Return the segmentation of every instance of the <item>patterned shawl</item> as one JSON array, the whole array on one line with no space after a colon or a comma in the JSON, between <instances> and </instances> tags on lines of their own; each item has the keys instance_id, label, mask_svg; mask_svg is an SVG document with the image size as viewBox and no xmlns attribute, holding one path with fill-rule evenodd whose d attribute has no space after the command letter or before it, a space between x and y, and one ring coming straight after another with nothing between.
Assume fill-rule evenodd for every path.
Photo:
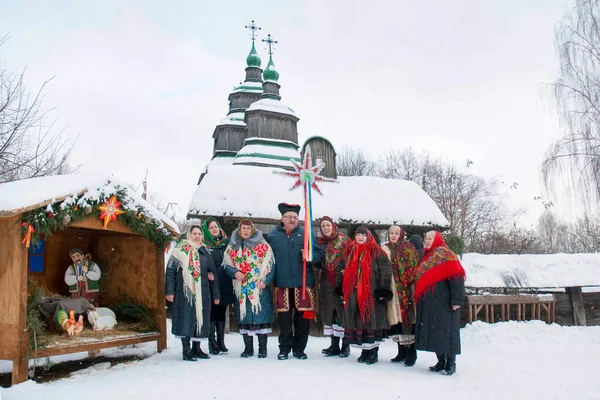
<instances>
[{"instance_id":1,"label":"patterned shawl","mask_svg":"<svg viewBox=\"0 0 600 400\"><path fill-rule=\"evenodd\" d=\"M391 251L390 260L392 264L392 271L400 305L402 319L402 323L405 324L409 322L409 310L412 300L410 294L410 288L415 282L415 275L417 271L419 257L416 248L409 242L403 240L403 230L401 230L401 235L399 241L395 243L388 242L386 245Z\"/></svg>"},{"instance_id":2,"label":"patterned shawl","mask_svg":"<svg viewBox=\"0 0 600 400\"><path fill-rule=\"evenodd\" d=\"M231 240L225 251L224 256L223 265L228 265L235 268L245 276L242 281L235 279L233 282L234 291L239 301L240 313L240 320L246 316L246 300L249 300L252 306L252 312L259 312L261 308L260 299L261 289L258 285L259 282L264 282L267 275L271 272L271 268L275 261L273 252L269 244L264 240L262 232L254 228L253 224L250 223L253 229L252 236L245 240L240 237L239 231L242 222L232 234Z\"/></svg>"},{"instance_id":3,"label":"patterned shawl","mask_svg":"<svg viewBox=\"0 0 600 400\"><path fill-rule=\"evenodd\" d=\"M330 221L332 225L332 232L329 237L325 236L319 224L319 228L321 232L321 237L318 238L317 243L325 247L325 258L327 278L331 287L335 287L336 271L338 265L342 257L343 252L346 247L351 241L348 237L339 231L337 226L330 217L324 216L326 217L321 218L321 222L325 220Z\"/></svg>"},{"instance_id":4,"label":"patterned shawl","mask_svg":"<svg viewBox=\"0 0 600 400\"><path fill-rule=\"evenodd\" d=\"M356 287L358 305L362 322L364 323L370 321L370 314L374 307L374 301L371 282L372 274L372 261L379 253L384 254L383 250L379 247L370 231L365 227L362 226L357 229L364 228L367 232L367 241L363 244L357 244L356 239L349 244L344 251L343 255L346 265L344 272L342 290L344 295L345 307L349 304L349 296Z\"/></svg>"},{"instance_id":5,"label":"patterned shawl","mask_svg":"<svg viewBox=\"0 0 600 400\"><path fill-rule=\"evenodd\" d=\"M188 232L187 238L180 241L176 244L171 256L178 260L181 264L184 287L184 294L190 305L195 303L195 308L197 324L196 326L197 332L199 335L203 324L203 317L202 294L200 257L199 250L203 245L197 245L191 240Z\"/></svg>"},{"instance_id":6,"label":"patterned shawl","mask_svg":"<svg viewBox=\"0 0 600 400\"><path fill-rule=\"evenodd\" d=\"M226 243L227 237L220 224L214 217L210 217L203 223L202 228L203 233L204 237L204 245L209 248L212 249L223 247ZM217 223L218 227L219 227L220 233L217 237L213 237L208 228L213 221Z\"/></svg>"},{"instance_id":7,"label":"patterned shawl","mask_svg":"<svg viewBox=\"0 0 600 400\"><path fill-rule=\"evenodd\" d=\"M416 277L417 281L415 295L415 301L418 301L426 292L434 289L435 285L439 282L449 279L465 278L465 272L457 256L446 246L441 233L436 231L434 240L431 247L425 250L425 254L423 259L417 269Z\"/></svg>"}]
</instances>

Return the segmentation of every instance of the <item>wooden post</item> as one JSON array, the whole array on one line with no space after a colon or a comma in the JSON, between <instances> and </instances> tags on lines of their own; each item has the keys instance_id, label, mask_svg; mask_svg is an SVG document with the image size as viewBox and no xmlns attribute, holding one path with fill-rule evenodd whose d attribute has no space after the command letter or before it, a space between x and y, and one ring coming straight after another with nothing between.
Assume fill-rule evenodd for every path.
<instances>
[{"instance_id":1,"label":"wooden post","mask_svg":"<svg viewBox=\"0 0 600 400\"><path fill-rule=\"evenodd\" d=\"M10 349L13 356L12 384L17 384L28 380L28 364L29 332L27 328L27 290L28 256L27 250L21 243L20 216L3 219L1 226L2 245L0 247L0 258L4 262L3 266L4 270L0 276L9 289L8 304L3 304L7 309L12 317L10 322L14 327L14 335L11 341L14 347ZM0 343L0 345L6 345L6 343Z\"/></svg>"},{"instance_id":2,"label":"wooden post","mask_svg":"<svg viewBox=\"0 0 600 400\"><path fill-rule=\"evenodd\" d=\"M573 311L573 318L575 325L580 326L587 326L586 318L582 292L581 287L567 287L566 290L570 297Z\"/></svg>"},{"instance_id":3,"label":"wooden post","mask_svg":"<svg viewBox=\"0 0 600 400\"><path fill-rule=\"evenodd\" d=\"M468 322L471 323L473 322L473 307L475 307L471 304L467 304L468 310Z\"/></svg>"},{"instance_id":4,"label":"wooden post","mask_svg":"<svg viewBox=\"0 0 600 400\"><path fill-rule=\"evenodd\" d=\"M157 342L157 353L167 348L166 316L165 282L164 249L157 249L156 253L157 295L157 302L156 325L160 336Z\"/></svg>"}]
</instances>

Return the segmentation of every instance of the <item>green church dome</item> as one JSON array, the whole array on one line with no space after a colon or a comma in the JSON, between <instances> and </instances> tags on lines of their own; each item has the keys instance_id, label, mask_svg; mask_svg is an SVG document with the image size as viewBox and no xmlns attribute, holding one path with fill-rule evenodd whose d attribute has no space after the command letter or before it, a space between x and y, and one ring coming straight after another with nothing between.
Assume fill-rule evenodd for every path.
<instances>
[{"instance_id":1,"label":"green church dome","mask_svg":"<svg viewBox=\"0 0 600 400\"><path fill-rule=\"evenodd\" d=\"M266 81L270 81L277 82L279 78L279 74L275 68L272 58L270 58L268 64L263 73L263 79Z\"/></svg>"},{"instance_id":2,"label":"green church dome","mask_svg":"<svg viewBox=\"0 0 600 400\"><path fill-rule=\"evenodd\" d=\"M253 41L251 50L246 60L248 68L249 67L256 67L260 68L262 62L256 51Z\"/></svg>"}]
</instances>

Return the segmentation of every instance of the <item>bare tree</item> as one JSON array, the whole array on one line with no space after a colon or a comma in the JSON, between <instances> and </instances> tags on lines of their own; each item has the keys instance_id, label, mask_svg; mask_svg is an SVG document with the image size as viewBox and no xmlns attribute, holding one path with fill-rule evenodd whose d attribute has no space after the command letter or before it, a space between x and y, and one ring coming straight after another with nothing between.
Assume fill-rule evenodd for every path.
<instances>
[{"instance_id":1,"label":"bare tree","mask_svg":"<svg viewBox=\"0 0 600 400\"><path fill-rule=\"evenodd\" d=\"M0 67L0 183L25 178L65 173L71 172L68 161L72 147L68 147L68 140L63 136L64 130L55 131L55 121L47 125L47 119L51 110L42 108L43 91L48 81L43 84L38 91L32 94L27 91L24 82L24 72L19 75L11 73L5 67ZM7 40L6 36L0 40L0 46Z\"/></svg>"},{"instance_id":2,"label":"bare tree","mask_svg":"<svg viewBox=\"0 0 600 400\"><path fill-rule=\"evenodd\" d=\"M362 150L349 147L344 147L337 152L336 163L337 174L340 176L376 176L376 171L375 164Z\"/></svg>"},{"instance_id":3,"label":"bare tree","mask_svg":"<svg viewBox=\"0 0 600 400\"><path fill-rule=\"evenodd\" d=\"M572 252L574 249L570 247L568 242L569 230L569 226L559 220L557 216L549 209L546 209L539 217L537 225L537 238L541 252L549 254L563 252Z\"/></svg>"},{"instance_id":4,"label":"bare tree","mask_svg":"<svg viewBox=\"0 0 600 400\"><path fill-rule=\"evenodd\" d=\"M600 9L599 0L575 0L575 6L567 16L555 27L555 43L560 65L560 76L552 87L561 125L565 132L564 136L551 146L545 157L542 170L544 183L548 189L555 190L564 185L571 194L577 192L585 194L571 197L587 201L600 198Z\"/></svg>"},{"instance_id":5,"label":"bare tree","mask_svg":"<svg viewBox=\"0 0 600 400\"><path fill-rule=\"evenodd\" d=\"M569 226L568 237L568 246L571 252L584 252L588 253L593 252L600 252L600 213L593 215L587 213L577 219L574 223Z\"/></svg>"}]
</instances>

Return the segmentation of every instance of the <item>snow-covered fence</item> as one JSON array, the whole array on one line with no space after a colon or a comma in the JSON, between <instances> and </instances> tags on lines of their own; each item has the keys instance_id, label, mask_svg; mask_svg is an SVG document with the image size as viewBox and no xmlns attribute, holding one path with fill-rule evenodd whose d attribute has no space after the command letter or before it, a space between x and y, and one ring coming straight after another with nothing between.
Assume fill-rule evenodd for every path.
<instances>
[{"instance_id":1,"label":"snow-covered fence","mask_svg":"<svg viewBox=\"0 0 600 400\"><path fill-rule=\"evenodd\" d=\"M583 288L596 288L600 286L600 254L555 254L533 255L487 255L468 253L463 255L462 262L467 276L466 285L472 292L486 296L502 294L518 295L524 293L547 293L555 295L555 322L565 325L600 325L600 293L590 292L585 294ZM488 313L492 313L491 320L496 320L492 306ZM537 311L529 315L535 318Z\"/></svg>"}]
</instances>

